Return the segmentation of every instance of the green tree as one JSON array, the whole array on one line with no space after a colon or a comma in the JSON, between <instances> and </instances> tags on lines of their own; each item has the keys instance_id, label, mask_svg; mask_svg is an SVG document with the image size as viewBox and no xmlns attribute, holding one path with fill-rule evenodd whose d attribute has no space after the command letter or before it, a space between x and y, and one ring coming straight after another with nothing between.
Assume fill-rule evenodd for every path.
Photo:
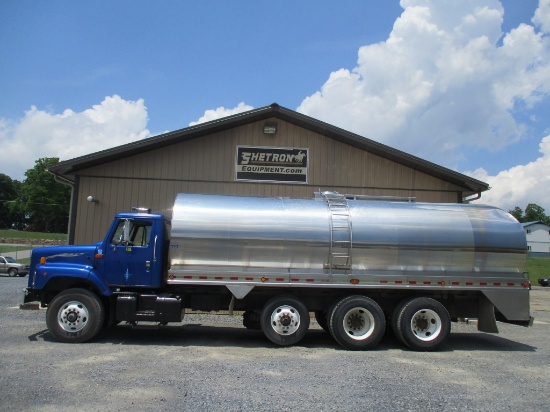
<instances>
[{"instance_id":1,"label":"green tree","mask_svg":"<svg viewBox=\"0 0 550 412\"><path fill-rule=\"evenodd\" d=\"M533 203L529 203L525 209L524 222L539 221L550 225L550 219L545 213L545 209L538 205Z\"/></svg>"},{"instance_id":2,"label":"green tree","mask_svg":"<svg viewBox=\"0 0 550 412\"><path fill-rule=\"evenodd\" d=\"M514 209L509 211L509 213L513 216L520 222L522 222L523 216L523 211L520 207L516 206Z\"/></svg>"},{"instance_id":3,"label":"green tree","mask_svg":"<svg viewBox=\"0 0 550 412\"><path fill-rule=\"evenodd\" d=\"M542 222L546 224L550 224L550 217L545 214L545 209L538 205L534 203L529 203L526 208L524 212L521 208L517 206L512 210L509 211L518 221L523 223L528 222L538 221Z\"/></svg>"},{"instance_id":4,"label":"green tree","mask_svg":"<svg viewBox=\"0 0 550 412\"><path fill-rule=\"evenodd\" d=\"M70 188L65 185L56 182L52 174L48 173L47 169L59 162L59 158L39 158L35 163L35 167L24 172L26 177L21 185L19 200L16 204L19 211L24 212L28 222L28 229L32 231L45 232L66 233L68 228L68 221L70 197Z\"/></svg>"},{"instance_id":5,"label":"green tree","mask_svg":"<svg viewBox=\"0 0 550 412\"><path fill-rule=\"evenodd\" d=\"M19 228L24 219L24 215L16 210L13 206L17 199L21 183L16 180L13 180L8 176L4 174L0 174L0 228L7 229L15 227Z\"/></svg>"}]
</instances>

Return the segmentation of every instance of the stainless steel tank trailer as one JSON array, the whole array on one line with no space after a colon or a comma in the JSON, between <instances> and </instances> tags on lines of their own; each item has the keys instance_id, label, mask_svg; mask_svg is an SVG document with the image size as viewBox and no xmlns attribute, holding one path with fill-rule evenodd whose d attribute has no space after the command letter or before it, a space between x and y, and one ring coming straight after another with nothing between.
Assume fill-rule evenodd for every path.
<instances>
[{"instance_id":1,"label":"stainless steel tank trailer","mask_svg":"<svg viewBox=\"0 0 550 412\"><path fill-rule=\"evenodd\" d=\"M122 322L163 324L183 321L184 311L241 311L246 328L261 329L268 339L279 346L297 344L308 331L311 315L343 347L354 351L375 348L387 329L392 330L402 343L415 350L435 350L448 339L452 321L462 318L477 318L479 331L498 333L497 321L529 326L533 321L529 311L529 283L524 273L527 249L525 235L520 224L509 214L497 208L486 205L418 203L409 198L379 198L323 192L310 199L274 198L192 194L177 194L170 219L148 210L117 214L103 241L87 246L64 246L35 249L32 254L29 280L24 302L39 301L47 307L46 322L50 333L61 342L81 342L91 340L102 328Z\"/></svg>"}]
</instances>

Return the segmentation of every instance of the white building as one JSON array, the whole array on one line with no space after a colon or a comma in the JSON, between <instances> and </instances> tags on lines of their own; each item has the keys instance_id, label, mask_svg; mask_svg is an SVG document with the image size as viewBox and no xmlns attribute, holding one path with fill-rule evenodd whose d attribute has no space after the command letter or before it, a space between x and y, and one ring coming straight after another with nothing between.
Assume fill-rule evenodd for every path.
<instances>
[{"instance_id":1,"label":"white building","mask_svg":"<svg viewBox=\"0 0 550 412\"><path fill-rule=\"evenodd\" d=\"M550 226L539 221L530 222L522 223L526 236L529 254L530 255L550 256Z\"/></svg>"}]
</instances>

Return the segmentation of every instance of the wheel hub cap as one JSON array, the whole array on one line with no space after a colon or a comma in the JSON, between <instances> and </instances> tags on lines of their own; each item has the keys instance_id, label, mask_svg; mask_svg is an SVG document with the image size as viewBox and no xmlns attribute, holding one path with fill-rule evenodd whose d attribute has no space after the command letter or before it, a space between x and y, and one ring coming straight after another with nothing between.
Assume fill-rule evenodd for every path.
<instances>
[{"instance_id":1,"label":"wheel hub cap","mask_svg":"<svg viewBox=\"0 0 550 412\"><path fill-rule=\"evenodd\" d=\"M345 315L343 321L344 330L349 337L356 340L362 340L371 336L374 330L375 325L374 318L371 312L361 307L350 309Z\"/></svg>"},{"instance_id":2,"label":"wheel hub cap","mask_svg":"<svg viewBox=\"0 0 550 412\"><path fill-rule=\"evenodd\" d=\"M274 331L279 334L284 335L289 335L296 332L300 324L300 317L298 312L293 306L284 305L280 306L274 310L271 316L271 324Z\"/></svg>"},{"instance_id":3,"label":"wheel hub cap","mask_svg":"<svg viewBox=\"0 0 550 412\"><path fill-rule=\"evenodd\" d=\"M87 323L89 318L89 314L87 308L80 302L72 301L62 306L58 313L58 322L62 329L68 332L77 332L81 330L85 327Z\"/></svg>"},{"instance_id":4,"label":"wheel hub cap","mask_svg":"<svg viewBox=\"0 0 550 412\"><path fill-rule=\"evenodd\" d=\"M415 313L411 320L411 329L417 338L424 341L431 341L437 338L441 332L442 328L442 321L438 314L434 310L424 309L426 310L421 310Z\"/></svg>"}]
</instances>

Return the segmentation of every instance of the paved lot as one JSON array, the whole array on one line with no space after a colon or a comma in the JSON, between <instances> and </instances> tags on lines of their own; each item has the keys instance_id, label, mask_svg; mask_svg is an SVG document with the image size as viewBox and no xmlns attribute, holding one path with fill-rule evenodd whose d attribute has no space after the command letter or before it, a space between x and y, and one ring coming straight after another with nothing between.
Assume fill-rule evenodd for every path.
<instances>
[{"instance_id":1,"label":"paved lot","mask_svg":"<svg viewBox=\"0 0 550 412\"><path fill-rule=\"evenodd\" d=\"M333 411L337 410L410 411L549 411L550 406L550 288L535 287L532 293L532 311L537 320L532 329L500 324L501 334L493 335L478 332L473 324L453 324L451 339L442 352L422 353L405 350L391 337L385 338L377 350L366 352L345 352L322 330L313 327L301 344L290 348L273 347L259 332L244 330L239 320L224 316L192 316L182 326L171 326L158 330L133 330L125 326L110 329L93 342L84 344L61 344L53 341L45 327L45 311L20 311L20 292L28 278L0 277L0 411L128 411L199 411Z\"/></svg>"}]
</instances>

